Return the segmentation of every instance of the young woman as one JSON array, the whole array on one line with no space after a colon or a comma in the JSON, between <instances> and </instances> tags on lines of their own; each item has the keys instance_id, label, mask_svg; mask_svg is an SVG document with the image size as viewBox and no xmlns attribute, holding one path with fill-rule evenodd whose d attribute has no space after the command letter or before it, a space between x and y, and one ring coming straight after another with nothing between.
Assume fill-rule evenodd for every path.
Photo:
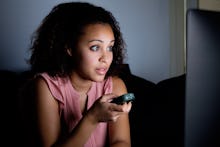
<instances>
[{"instance_id":1,"label":"young woman","mask_svg":"<svg viewBox=\"0 0 220 147\"><path fill-rule=\"evenodd\" d=\"M40 26L35 33L31 49L31 55L30 62L32 71L36 73L35 80L35 91L37 124L41 145L44 147L56 146L75 147L85 146L86 147L99 147L110 146L127 147L131 146L129 122L128 114L131 108L131 102L120 105L111 103L112 99L123 94L127 93L126 87L124 83L117 75L116 65L123 63L125 47L118 23L110 12L100 7L87 3L79 2L61 3L53 8L51 12L45 18Z\"/></svg>"}]
</instances>

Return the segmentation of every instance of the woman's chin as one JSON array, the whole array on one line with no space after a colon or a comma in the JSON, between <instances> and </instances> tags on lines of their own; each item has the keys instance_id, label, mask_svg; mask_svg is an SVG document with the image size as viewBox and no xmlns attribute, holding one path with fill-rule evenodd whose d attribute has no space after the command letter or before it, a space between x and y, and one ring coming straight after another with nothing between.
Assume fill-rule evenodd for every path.
<instances>
[{"instance_id":1,"label":"woman's chin","mask_svg":"<svg viewBox=\"0 0 220 147\"><path fill-rule=\"evenodd\" d=\"M98 82L102 82L105 78L105 76L96 76L98 77L94 77L93 80L93 81Z\"/></svg>"}]
</instances>

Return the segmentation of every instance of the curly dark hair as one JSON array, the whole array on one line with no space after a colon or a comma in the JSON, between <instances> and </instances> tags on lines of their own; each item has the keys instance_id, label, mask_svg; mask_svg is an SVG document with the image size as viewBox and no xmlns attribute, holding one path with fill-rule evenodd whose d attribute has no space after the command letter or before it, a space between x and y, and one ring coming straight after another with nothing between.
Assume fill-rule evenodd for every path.
<instances>
[{"instance_id":1,"label":"curly dark hair","mask_svg":"<svg viewBox=\"0 0 220 147\"><path fill-rule=\"evenodd\" d=\"M50 13L44 18L41 24L38 29L34 32L31 44L30 50L32 54L29 60L31 66L31 70L36 73L45 72L52 76L65 76L70 75L74 68L71 57L67 54L67 48L74 50L76 45L79 38L82 33L83 28L90 24L105 23L109 24L113 31L115 39L115 43L113 47L113 60L107 75L117 75L116 69L117 65L122 64L125 56L125 43L122 37L120 30L119 24L111 12L108 11L101 7L92 5L92 4L84 2L69 2L60 4L54 7Z\"/></svg>"}]
</instances>

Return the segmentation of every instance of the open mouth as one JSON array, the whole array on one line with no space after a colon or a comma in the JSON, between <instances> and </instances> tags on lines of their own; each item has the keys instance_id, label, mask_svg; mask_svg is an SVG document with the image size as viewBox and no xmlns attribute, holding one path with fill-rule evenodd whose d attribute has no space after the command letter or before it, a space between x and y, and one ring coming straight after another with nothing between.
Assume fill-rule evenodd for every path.
<instances>
[{"instance_id":1,"label":"open mouth","mask_svg":"<svg viewBox=\"0 0 220 147\"><path fill-rule=\"evenodd\" d=\"M105 75L107 72L107 68L97 68L96 71L97 74L101 75Z\"/></svg>"}]
</instances>

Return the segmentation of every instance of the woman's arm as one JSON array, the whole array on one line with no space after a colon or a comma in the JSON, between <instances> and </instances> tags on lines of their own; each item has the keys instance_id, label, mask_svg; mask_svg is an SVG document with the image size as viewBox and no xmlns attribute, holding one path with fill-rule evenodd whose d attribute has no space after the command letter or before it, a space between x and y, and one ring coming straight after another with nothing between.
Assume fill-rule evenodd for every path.
<instances>
[{"instance_id":1,"label":"woman's arm","mask_svg":"<svg viewBox=\"0 0 220 147\"><path fill-rule=\"evenodd\" d=\"M43 147L49 147L54 144L59 137L60 131L61 130L60 127L61 126L60 121L59 113L58 102L54 99L49 90L48 86L41 76L36 79L36 94L35 92L36 100L36 107L37 123L37 127L41 143Z\"/></svg>"},{"instance_id":2,"label":"woman's arm","mask_svg":"<svg viewBox=\"0 0 220 147\"><path fill-rule=\"evenodd\" d=\"M73 131L68 137L61 141L59 139L61 132L61 122L59 112L58 102L55 100L50 91L47 84L46 83L43 78L38 78L36 84L36 91L37 119L38 129L40 137L41 142L43 147L60 146L83 146L88 139L92 131L94 130L98 123L98 121L90 114L85 115L80 121L77 126Z\"/></svg>"},{"instance_id":3,"label":"woman's arm","mask_svg":"<svg viewBox=\"0 0 220 147\"><path fill-rule=\"evenodd\" d=\"M130 135L130 128L128 112L130 111L132 103L130 101L128 104L126 103L122 106L124 111L125 112L119 112L121 113L117 120L112 122L109 122L109 129L110 145L116 147L129 147L131 146ZM119 96L124 94L128 92L124 83L120 78L116 77L114 77L113 80L113 93Z\"/></svg>"}]
</instances>

